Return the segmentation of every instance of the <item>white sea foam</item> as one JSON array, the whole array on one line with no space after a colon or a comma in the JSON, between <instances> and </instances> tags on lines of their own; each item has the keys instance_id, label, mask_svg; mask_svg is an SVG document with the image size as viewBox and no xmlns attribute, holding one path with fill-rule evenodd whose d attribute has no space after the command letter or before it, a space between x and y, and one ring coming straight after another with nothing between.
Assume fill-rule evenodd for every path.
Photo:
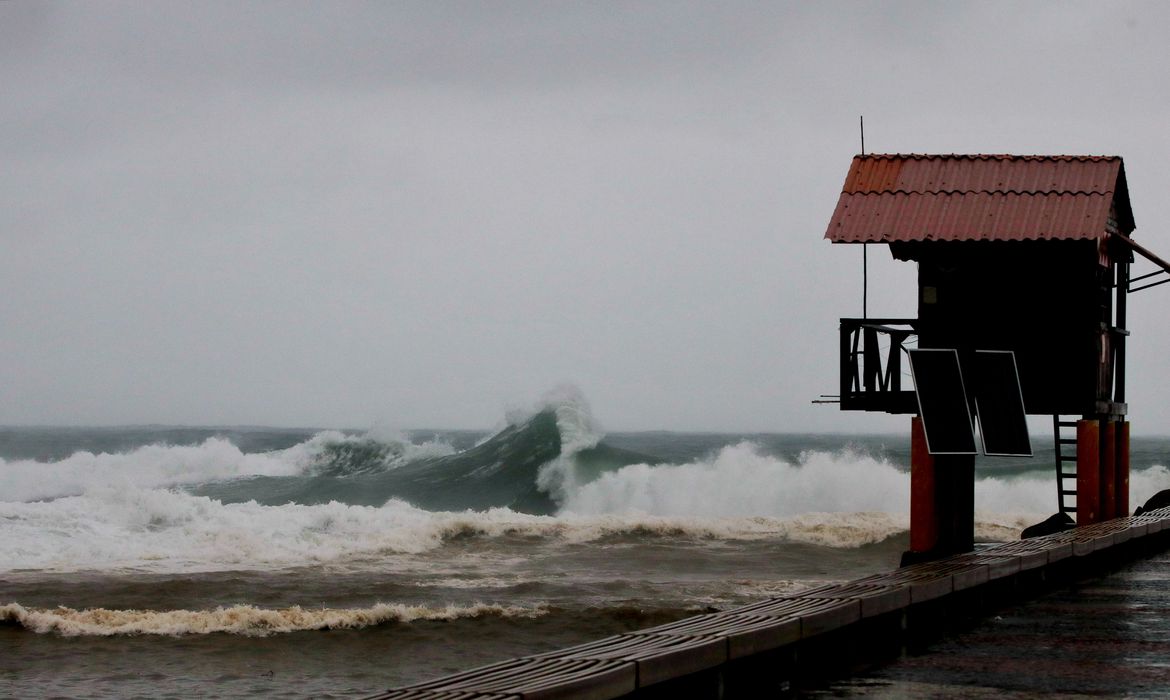
<instances>
[{"instance_id":1,"label":"white sea foam","mask_svg":"<svg viewBox=\"0 0 1170 700\"><path fill-rule=\"evenodd\" d=\"M389 623L406 623L425 620L447 621L466 618L498 617L507 618L535 618L547 613L543 606L530 607L477 604L463 606L451 605L435 608L397 604L378 604L365 608L303 608L299 606L277 609L268 609L245 605L218 608L211 610L122 610L101 608L80 610L64 607L49 609L26 608L16 603L0 605L0 623L14 623L36 633L55 633L63 636L182 635L221 633L259 637L288 632L329 629L354 629Z\"/></svg>"},{"instance_id":2,"label":"white sea foam","mask_svg":"<svg viewBox=\"0 0 1170 700\"><path fill-rule=\"evenodd\" d=\"M505 527L508 521L535 516L518 516L508 511L473 514L431 513L398 501L375 507L340 504L262 506L254 502L226 504L214 499L169 490L109 487L91 490L84 495L34 503L0 503L0 567L10 569L78 570L83 569L138 569L164 571L196 571L226 569L260 569L384 559L387 555L420 553L440 546L446 539L465 532Z\"/></svg>"},{"instance_id":3,"label":"white sea foam","mask_svg":"<svg viewBox=\"0 0 1170 700\"><path fill-rule=\"evenodd\" d=\"M787 538L835 546L857 546L908 528L910 475L889 462L849 450L834 452L807 452L794 463L762 453L754 443L746 442L722 448L715 456L684 464L630 465L574 489L565 496L562 514L611 514L717 518L748 514L777 518L789 525ZM1022 529L1051 515L1057 509L1055 480L1033 474L975 481L976 536L987 541L1016 539ZM1154 493L1170 487L1170 470L1160 466L1131 473L1131 501L1135 506ZM810 525L809 518L827 517L822 529Z\"/></svg>"},{"instance_id":4,"label":"white sea foam","mask_svg":"<svg viewBox=\"0 0 1170 700\"><path fill-rule=\"evenodd\" d=\"M323 431L303 442L286 449L261 453L245 453L226 439L212 437L197 445L179 446L160 444L144 446L124 453L95 453L80 451L60 461L46 463L29 460L0 460L0 501L30 501L83 494L90 489L113 486L121 488L161 488L190 485L249 476L291 476L305 473L313 469L316 459L329 444L356 443L375 438L393 446L398 459L387 468L419 458L444 456L454 452L450 446L440 441L413 444L403 437L349 435L336 431Z\"/></svg>"},{"instance_id":5,"label":"white sea foam","mask_svg":"<svg viewBox=\"0 0 1170 700\"><path fill-rule=\"evenodd\" d=\"M540 516L518 513L501 508L480 512L430 512L396 500L379 507L340 504L264 506L253 502L226 504L211 498L162 489L106 488L89 490L85 495L31 503L0 503L0 570L76 571L80 570L178 572L225 570L263 570L311 565L366 569L406 556L421 555L470 536L490 539L512 537L579 544L617 537L740 540L780 539L841 547L853 547L879 541L906 528L906 515L882 513L809 513L787 518L663 516L644 514L609 514Z\"/></svg>"},{"instance_id":6,"label":"white sea foam","mask_svg":"<svg viewBox=\"0 0 1170 700\"><path fill-rule=\"evenodd\" d=\"M734 540L770 539L846 548L876 543L908 529L909 474L886 461L849 450L807 453L792 461L765 454L750 442L727 446L710 457L683 464L631 465L581 485L566 463L555 463L563 506L557 516L528 515L501 508L478 512L430 512L394 499L379 507L330 503L321 505L229 503L164 488L247 474L300 474L326 442L346 438L338 433L324 433L287 451L247 456L225 441L213 439L194 447L146 447L120 455L79 454L55 464L0 463L0 571L133 570L175 572L239 569L259 570L314 565L367 569L434 551L467 537L495 538L520 537L555 543L581 543L614 538L676 538ZM980 479L976 485L977 537L1005 541L1055 511L1055 483L1046 475ZM558 420L572 450L595 444L600 435L583 402L559 401ZM1170 486L1170 471L1161 466L1131 474L1132 504ZM29 502L33 497L74 492L50 501Z\"/></svg>"},{"instance_id":7,"label":"white sea foam","mask_svg":"<svg viewBox=\"0 0 1170 700\"><path fill-rule=\"evenodd\" d=\"M43 463L29 460L0 461L0 497L5 501L27 501L79 494L91 488L112 486L121 488L169 486L199 483L248 475L284 476L297 473L303 468L298 462L305 447L300 445L291 452L246 454L226 439L210 438L198 445L186 446L154 445L144 446L125 453L102 453L78 452L67 458L56 462Z\"/></svg>"},{"instance_id":8,"label":"white sea foam","mask_svg":"<svg viewBox=\"0 0 1170 700\"><path fill-rule=\"evenodd\" d=\"M586 514L609 513L638 513L675 516L734 516L746 514L781 517L817 512L871 512L904 513L908 510L909 475L886 462L848 450L837 453L816 452L803 455L799 464L762 454L754 443L745 442L723 448L714 457L680 465L631 465L605 475L572 491L564 501L563 512Z\"/></svg>"},{"instance_id":9,"label":"white sea foam","mask_svg":"<svg viewBox=\"0 0 1170 700\"><path fill-rule=\"evenodd\" d=\"M1131 511L1143 503L1149 498L1160 491L1170 488L1170 471L1164 466L1158 465L1145 470L1130 472L1130 503Z\"/></svg>"}]
</instances>

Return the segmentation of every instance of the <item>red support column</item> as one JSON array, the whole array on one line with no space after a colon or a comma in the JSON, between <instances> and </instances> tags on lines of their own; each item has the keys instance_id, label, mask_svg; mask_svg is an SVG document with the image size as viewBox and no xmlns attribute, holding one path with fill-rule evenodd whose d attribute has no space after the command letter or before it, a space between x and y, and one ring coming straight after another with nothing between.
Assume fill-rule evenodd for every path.
<instances>
[{"instance_id":1,"label":"red support column","mask_svg":"<svg viewBox=\"0 0 1170 700\"><path fill-rule=\"evenodd\" d=\"M939 516L936 500L936 486L935 463L933 456L928 451L923 425L920 417L914 416L912 420L911 433L911 478L910 551L916 553L928 552L935 548L939 539Z\"/></svg>"},{"instance_id":2,"label":"red support column","mask_svg":"<svg viewBox=\"0 0 1170 700\"><path fill-rule=\"evenodd\" d=\"M1128 421L1119 421L1117 425L1116 440L1116 492L1117 516L1122 517L1130 514L1129 491L1130 451L1130 425Z\"/></svg>"},{"instance_id":3,"label":"red support column","mask_svg":"<svg viewBox=\"0 0 1170 700\"><path fill-rule=\"evenodd\" d=\"M1078 420L1077 426L1077 525L1089 525L1100 521L1101 505L1099 421L1095 420Z\"/></svg>"},{"instance_id":4,"label":"red support column","mask_svg":"<svg viewBox=\"0 0 1170 700\"><path fill-rule=\"evenodd\" d=\"M1102 431L1100 435L1100 486L1101 490L1100 511L1100 520L1107 520L1118 517L1116 494L1117 455L1116 436L1116 422L1111 420L1101 422Z\"/></svg>"}]
</instances>

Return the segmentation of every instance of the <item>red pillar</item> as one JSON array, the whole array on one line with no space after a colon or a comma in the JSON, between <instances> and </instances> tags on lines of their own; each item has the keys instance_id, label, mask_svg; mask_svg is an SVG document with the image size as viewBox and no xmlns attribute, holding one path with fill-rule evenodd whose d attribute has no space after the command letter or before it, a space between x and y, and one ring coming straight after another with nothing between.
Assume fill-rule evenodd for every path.
<instances>
[{"instance_id":1,"label":"red pillar","mask_svg":"<svg viewBox=\"0 0 1170 700\"><path fill-rule=\"evenodd\" d=\"M1129 491L1130 451L1130 425L1128 421L1118 421L1116 432L1116 490L1117 516L1122 517L1130 514Z\"/></svg>"},{"instance_id":2,"label":"red pillar","mask_svg":"<svg viewBox=\"0 0 1170 700\"><path fill-rule=\"evenodd\" d=\"M1095 420L1078 420L1077 426L1077 525L1089 525L1100 521L1101 505L1099 421Z\"/></svg>"},{"instance_id":3,"label":"red pillar","mask_svg":"<svg viewBox=\"0 0 1170 700\"><path fill-rule=\"evenodd\" d=\"M1118 517L1116 494L1117 457L1116 432L1117 422L1110 420L1101 423L1102 431L1100 435L1100 485L1101 489L1100 512L1100 520L1107 520Z\"/></svg>"},{"instance_id":4,"label":"red pillar","mask_svg":"<svg viewBox=\"0 0 1170 700\"><path fill-rule=\"evenodd\" d=\"M939 521L936 500L936 485L935 460L928 450L923 425L920 417L914 416L912 420L911 433L911 475L910 552L921 553L933 550L939 542Z\"/></svg>"}]
</instances>

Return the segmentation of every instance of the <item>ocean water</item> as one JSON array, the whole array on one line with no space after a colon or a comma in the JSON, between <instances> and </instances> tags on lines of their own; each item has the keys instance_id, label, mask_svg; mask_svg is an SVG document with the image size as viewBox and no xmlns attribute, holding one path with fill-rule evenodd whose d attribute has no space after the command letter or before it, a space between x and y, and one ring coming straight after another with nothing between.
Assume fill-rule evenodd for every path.
<instances>
[{"instance_id":1,"label":"ocean water","mask_svg":"<svg viewBox=\"0 0 1170 700\"><path fill-rule=\"evenodd\" d=\"M522 654L535 653L819 584L895 568L907 541L909 485L907 435L701 434L663 432L602 434L581 397L569 391L529 411L509 415L497 431L319 431L244 427L0 428L0 697L361 697L390 687ZM977 465L977 536L984 541L1009 540L1056 509L1050 436L1032 436L1038 455L1032 460L982 460ZM1133 438L1133 504L1170 485L1170 439Z\"/></svg>"}]
</instances>

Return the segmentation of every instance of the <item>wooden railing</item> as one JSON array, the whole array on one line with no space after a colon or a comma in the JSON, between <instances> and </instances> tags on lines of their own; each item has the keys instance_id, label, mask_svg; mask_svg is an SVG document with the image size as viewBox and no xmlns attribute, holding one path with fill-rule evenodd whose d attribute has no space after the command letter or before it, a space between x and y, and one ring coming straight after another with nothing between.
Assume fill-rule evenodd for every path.
<instances>
[{"instance_id":1,"label":"wooden railing","mask_svg":"<svg viewBox=\"0 0 1170 700\"><path fill-rule=\"evenodd\" d=\"M918 319L870 318L842 318L840 323L840 405L842 410L881 411L898 414L917 413L917 402L912 388L904 389L902 384L904 343L917 333Z\"/></svg>"}]
</instances>

